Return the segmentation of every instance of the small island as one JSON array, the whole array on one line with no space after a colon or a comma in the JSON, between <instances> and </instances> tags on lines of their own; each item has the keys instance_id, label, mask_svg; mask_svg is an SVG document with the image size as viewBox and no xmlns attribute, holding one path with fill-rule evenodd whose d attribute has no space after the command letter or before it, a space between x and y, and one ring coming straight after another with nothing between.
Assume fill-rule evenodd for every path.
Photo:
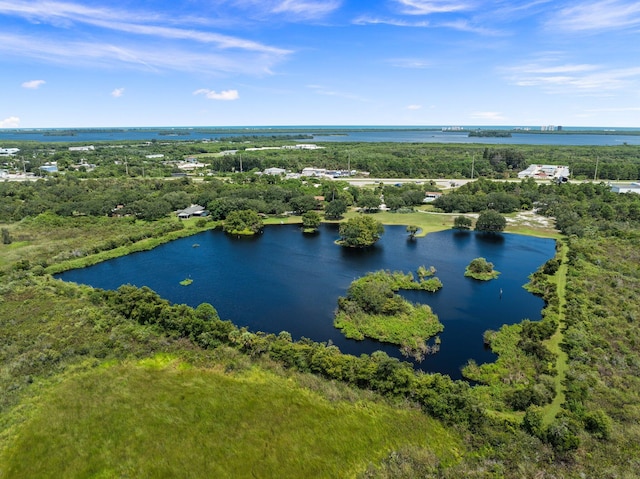
<instances>
[{"instance_id":1,"label":"small island","mask_svg":"<svg viewBox=\"0 0 640 479\"><path fill-rule=\"evenodd\" d=\"M383 225L371 216L362 215L348 219L347 221L340 224L339 229L340 239L336 241L340 246L355 248L363 248L371 246L379 240L384 231Z\"/></svg>"},{"instance_id":2,"label":"small island","mask_svg":"<svg viewBox=\"0 0 640 479\"><path fill-rule=\"evenodd\" d=\"M480 257L472 260L466 268L464 275L472 278L477 280L486 281L497 278L501 272L495 271L493 263L487 261L485 258Z\"/></svg>"},{"instance_id":3,"label":"small island","mask_svg":"<svg viewBox=\"0 0 640 479\"><path fill-rule=\"evenodd\" d=\"M187 278L183 280L178 283L183 286L187 286L193 283L193 280L191 278Z\"/></svg>"},{"instance_id":4,"label":"small island","mask_svg":"<svg viewBox=\"0 0 640 479\"><path fill-rule=\"evenodd\" d=\"M399 345L402 353L419 361L423 360L426 355L438 351L439 340L432 347L427 344L428 339L443 331L444 327L428 305L414 304L395 293L401 289L414 289L435 292L441 288L442 284L438 278L419 275L420 279L416 281L411 273L405 274L401 272L378 271L366 275L352 282L345 297L340 297L338 301L338 310L333 324L348 338L361 340L365 337Z\"/></svg>"},{"instance_id":5,"label":"small island","mask_svg":"<svg viewBox=\"0 0 640 479\"><path fill-rule=\"evenodd\" d=\"M506 130L475 130L468 133L468 137L492 138L511 138L512 136L511 132Z\"/></svg>"}]
</instances>

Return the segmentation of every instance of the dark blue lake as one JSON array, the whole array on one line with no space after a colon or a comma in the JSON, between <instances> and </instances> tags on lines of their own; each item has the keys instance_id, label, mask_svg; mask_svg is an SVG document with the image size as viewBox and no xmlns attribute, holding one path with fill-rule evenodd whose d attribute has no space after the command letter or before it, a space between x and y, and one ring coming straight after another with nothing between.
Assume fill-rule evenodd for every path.
<instances>
[{"instance_id":1,"label":"dark blue lake","mask_svg":"<svg viewBox=\"0 0 640 479\"><path fill-rule=\"evenodd\" d=\"M390 355L403 359L396 346L369 340L361 341L347 340L332 324L338 297L345 294L350 282L368 272L383 269L415 272L420 265L435 267L444 287L437 293L411 291L404 295L413 301L429 304L445 326L440 351L427 357L418 367L426 371L448 374L453 378L461 378L460 369L470 357L481 363L493 361L496 357L483 346L483 332L488 329L497 329L503 324L540 319L544 301L522 288L530 274L554 255L555 241L511 234L490 235L450 230L409 241L404 226L387 226L381 240L372 248L365 250L349 250L336 245L337 229L336 225L323 225L317 235L303 235L296 225L268 226L260 236L253 238L232 238L219 231L210 231L162 245L151 251L134 254L58 275L61 279L112 290L126 283L150 287L172 303L185 303L194 307L203 302L211 303L223 318L254 331L272 332L289 331L295 339L306 337L319 342L331 341L346 353L357 355L381 349ZM466 266L473 258L486 257L501 274L495 281L479 282L463 276ZM190 286L181 286L179 282L188 277L194 281Z\"/></svg>"}]
</instances>

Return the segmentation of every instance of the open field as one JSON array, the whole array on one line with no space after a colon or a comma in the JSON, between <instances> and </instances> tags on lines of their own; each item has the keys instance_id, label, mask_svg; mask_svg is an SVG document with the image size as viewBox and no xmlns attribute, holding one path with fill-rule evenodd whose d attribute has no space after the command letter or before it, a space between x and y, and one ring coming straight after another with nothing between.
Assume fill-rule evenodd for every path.
<instances>
[{"instance_id":1,"label":"open field","mask_svg":"<svg viewBox=\"0 0 640 479\"><path fill-rule=\"evenodd\" d=\"M101 367L72 377L53 388L30 419L19 429L16 438L2 456L0 477L214 477L218 478L283 477L354 477L371 463L380 461L392 450L412 446L425 447L432 451L434 462L452 463L461 445L458 439L438 423L415 410L399 409L371 401L348 402L343 400L331 401L288 380L257 368L238 374L227 374L214 369L202 369L165 357Z\"/></svg>"}]
</instances>

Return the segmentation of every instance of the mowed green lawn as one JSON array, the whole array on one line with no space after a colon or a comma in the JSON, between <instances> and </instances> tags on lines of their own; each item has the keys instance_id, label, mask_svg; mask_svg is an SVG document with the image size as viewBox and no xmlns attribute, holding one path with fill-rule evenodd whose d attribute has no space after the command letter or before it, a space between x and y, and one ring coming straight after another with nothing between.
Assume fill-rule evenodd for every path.
<instances>
[{"instance_id":1,"label":"mowed green lawn","mask_svg":"<svg viewBox=\"0 0 640 479\"><path fill-rule=\"evenodd\" d=\"M461 453L461 442L438 423L418 411L365 400L356 401L330 400L288 379L256 367L246 372L230 374L215 370L187 367L176 360L159 365L153 362L128 362L76 374L55 387L19 428L0 458L0 478L151 477L251 478L354 477L371 463L377 463L392 451L405 447L427 447L445 464L453 463Z\"/></svg>"}]
</instances>

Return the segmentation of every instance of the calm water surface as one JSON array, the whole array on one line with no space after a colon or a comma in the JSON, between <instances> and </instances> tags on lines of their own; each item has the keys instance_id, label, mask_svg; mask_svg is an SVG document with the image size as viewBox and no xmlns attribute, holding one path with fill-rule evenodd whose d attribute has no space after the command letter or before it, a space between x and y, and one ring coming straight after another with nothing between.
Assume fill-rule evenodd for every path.
<instances>
[{"instance_id":1,"label":"calm water surface","mask_svg":"<svg viewBox=\"0 0 640 479\"><path fill-rule=\"evenodd\" d=\"M304 143L311 142L388 142L411 143L458 143L557 145L584 145L607 146L627 144L632 145L640 145L640 136L627 133L632 129L621 128L607 134L596 134L596 127L593 134L589 133L590 128L579 128L585 133L565 134L554 134L514 133L509 138L469 137L467 132L444 131L430 128L382 127L359 127L354 128L336 126L318 127L306 127L287 127L283 132L281 127L252 127L245 132L240 128L233 128L226 132L224 128L218 133L214 133L186 128L157 128L113 130L95 130L77 129L74 136L52 136L45 134L45 130L0 131L0 141L25 140L44 142L83 142L87 143L106 141L190 141L213 140L244 135L264 136L297 134L312 135L312 139L299 140ZM165 135L167 129L189 134L183 135ZM334 130L337 134L327 133Z\"/></svg>"},{"instance_id":2,"label":"calm water surface","mask_svg":"<svg viewBox=\"0 0 640 479\"><path fill-rule=\"evenodd\" d=\"M418 367L431 372L440 372L460 379L460 369L470 357L481 363L495 360L495 356L483 346L483 332L487 329L498 329L502 324L519 322L523 319L539 320L545 302L522 289L529 274L554 255L555 241L510 234L486 235L469 232L442 231L409 242L404 227L389 226L376 246L367 250L348 250L333 244L338 235L335 225L323 225L317 235L303 235L296 225L268 226L259 237L238 239L217 231L211 231L165 244L151 251L138 253L108 261L85 269L69 271L57 277L106 289L115 289L125 283L150 287L171 302L196 306L203 302L212 303L222 317L251 330L278 333L286 329L295 338L305 337L321 342L332 340L343 352L357 355L381 349L390 355L404 359L396 347L370 340L361 341L347 340L332 324L338 297L345 294L350 282L368 272L383 269L415 272L420 265L434 266L444 286L438 293L410 291L404 295L413 301L429 304L445 326L440 352L427 357ZM497 280L478 282L462 276L466 266L474 257L486 257L502 273ZM189 276L194 282L189 286L181 286L179 282Z\"/></svg>"}]
</instances>

